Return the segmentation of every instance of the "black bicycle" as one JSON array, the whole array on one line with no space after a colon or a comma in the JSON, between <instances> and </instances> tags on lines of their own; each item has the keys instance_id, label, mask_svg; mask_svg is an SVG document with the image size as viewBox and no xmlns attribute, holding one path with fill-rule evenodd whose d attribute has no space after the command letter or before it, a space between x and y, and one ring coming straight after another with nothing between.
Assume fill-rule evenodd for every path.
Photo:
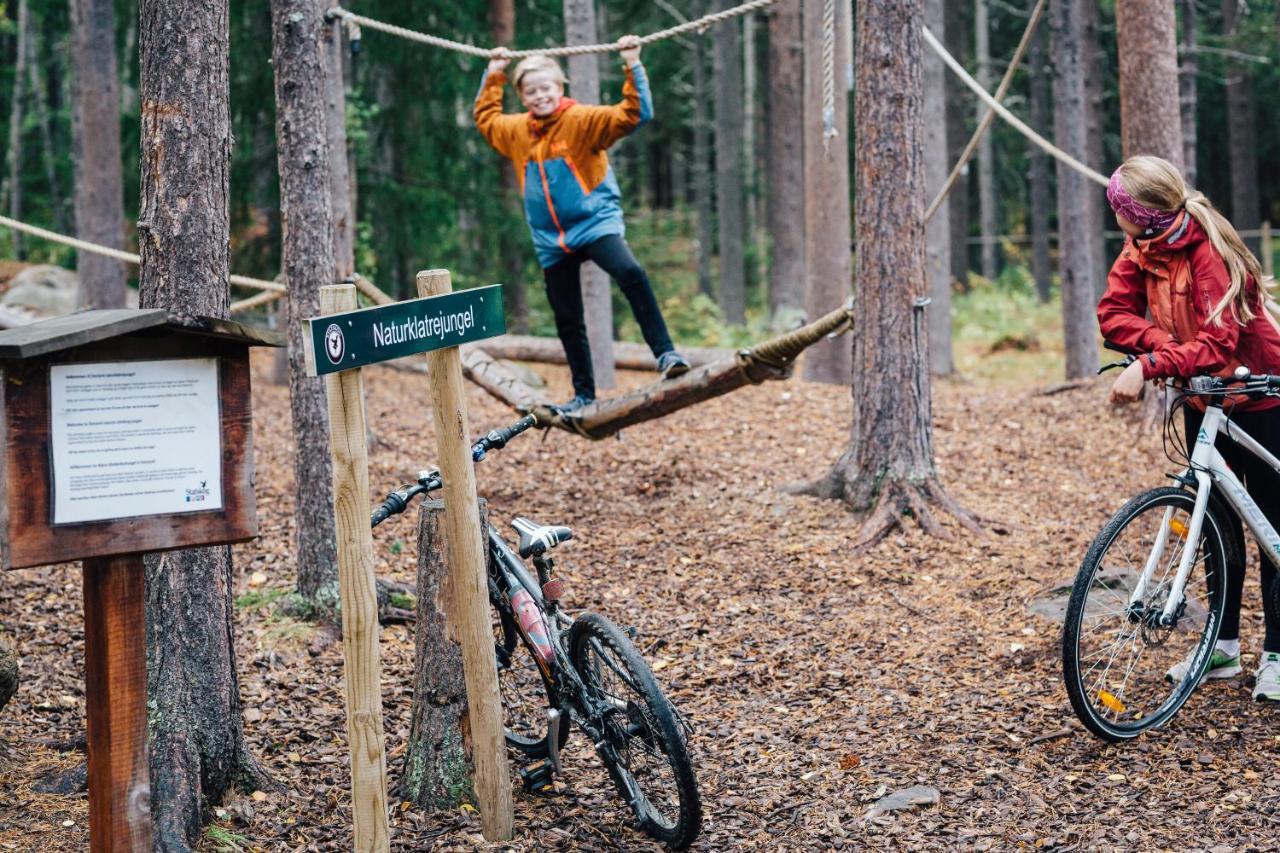
<instances>
[{"instance_id":1,"label":"black bicycle","mask_svg":"<svg viewBox=\"0 0 1280 853\"><path fill-rule=\"evenodd\" d=\"M507 744L529 763L519 771L527 791L547 791L561 770L560 754L574 723L586 735L642 831L672 848L685 848L697 837L701 826L701 802L687 743L689 726L659 687L651 671L625 632L602 615L587 612L572 618L560 607L564 584L554 576L550 551L573 536L569 527L541 525L520 516L511 523L520 537L514 550L494 526L488 525L488 592L494 615L495 651ZM372 527L405 510L413 498L442 488L442 478L438 470L421 471L417 482L392 491L371 515ZM505 429L493 430L472 445L472 455L476 463L537 423L531 414ZM523 561L532 559L534 574Z\"/></svg>"}]
</instances>

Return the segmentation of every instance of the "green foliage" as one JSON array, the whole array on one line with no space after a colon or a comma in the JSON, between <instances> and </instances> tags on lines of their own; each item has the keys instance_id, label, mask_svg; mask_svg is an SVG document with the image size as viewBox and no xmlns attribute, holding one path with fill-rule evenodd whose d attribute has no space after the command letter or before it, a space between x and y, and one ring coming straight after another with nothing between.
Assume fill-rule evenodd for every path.
<instances>
[{"instance_id":1,"label":"green foliage","mask_svg":"<svg viewBox=\"0 0 1280 853\"><path fill-rule=\"evenodd\" d=\"M254 612L271 605L279 599L290 594L291 590L287 588L269 588L271 589L252 590L235 598L235 605L237 609Z\"/></svg>"},{"instance_id":2,"label":"green foliage","mask_svg":"<svg viewBox=\"0 0 1280 853\"><path fill-rule=\"evenodd\" d=\"M218 824L214 823L207 826L205 830L205 839L207 843L207 849L216 853L243 853L249 848L250 840L246 837Z\"/></svg>"}]
</instances>

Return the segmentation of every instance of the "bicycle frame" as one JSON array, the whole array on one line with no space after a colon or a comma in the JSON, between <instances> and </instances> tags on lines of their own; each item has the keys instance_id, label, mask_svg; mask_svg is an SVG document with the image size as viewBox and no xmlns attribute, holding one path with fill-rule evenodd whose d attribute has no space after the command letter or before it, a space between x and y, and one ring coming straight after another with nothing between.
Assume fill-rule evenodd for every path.
<instances>
[{"instance_id":1,"label":"bicycle frame","mask_svg":"<svg viewBox=\"0 0 1280 853\"><path fill-rule=\"evenodd\" d=\"M1274 564L1280 565L1280 536L1215 447L1218 436L1224 435L1280 473L1280 460L1245 431L1232 423L1220 405L1211 403L1207 408L1191 454L1190 467L1183 473L1183 479L1193 475L1196 482L1196 501L1185 540L1189 543L1198 543L1212 488L1216 485L1221 488L1223 497L1239 516ZM1161 625L1172 625L1182 602L1185 585L1195 561L1198 548L1188 547L1182 553L1176 575L1160 617ZM1173 511L1170 507L1165 513L1160 532L1129 600L1129 606L1134 607L1142 601L1151 577L1163 556Z\"/></svg>"}]
</instances>

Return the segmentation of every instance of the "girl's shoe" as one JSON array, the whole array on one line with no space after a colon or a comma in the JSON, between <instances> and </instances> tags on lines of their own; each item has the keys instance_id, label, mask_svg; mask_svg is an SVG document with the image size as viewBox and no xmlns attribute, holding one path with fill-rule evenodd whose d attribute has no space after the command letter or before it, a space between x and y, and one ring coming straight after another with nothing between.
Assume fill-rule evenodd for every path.
<instances>
[{"instance_id":1,"label":"girl's shoe","mask_svg":"<svg viewBox=\"0 0 1280 853\"><path fill-rule=\"evenodd\" d=\"M1216 648L1212 654L1208 667L1201 679L1201 683L1208 679L1224 679L1234 677L1242 672L1239 655L1230 656ZM1194 648L1184 660L1171 667L1167 672L1165 677L1170 683L1179 684L1185 677L1195 652ZM1278 664L1277 677L1280 678L1280 664Z\"/></svg>"},{"instance_id":2,"label":"girl's shoe","mask_svg":"<svg viewBox=\"0 0 1280 853\"><path fill-rule=\"evenodd\" d=\"M1252 694L1254 699L1260 701L1280 701L1280 653L1269 652L1264 654L1261 664L1256 674L1256 679Z\"/></svg>"}]
</instances>

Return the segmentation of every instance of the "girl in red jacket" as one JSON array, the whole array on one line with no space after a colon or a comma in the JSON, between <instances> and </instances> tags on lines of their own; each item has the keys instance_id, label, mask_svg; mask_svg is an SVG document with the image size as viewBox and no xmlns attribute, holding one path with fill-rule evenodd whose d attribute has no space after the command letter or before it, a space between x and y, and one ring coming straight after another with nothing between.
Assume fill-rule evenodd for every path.
<instances>
[{"instance_id":1,"label":"girl in red jacket","mask_svg":"<svg viewBox=\"0 0 1280 853\"><path fill-rule=\"evenodd\" d=\"M1116 379L1109 398L1116 404L1137 400L1145 380L1189 377L1205 374L1228 375L1240 364L1257 373L1280 374L1280 332L1265 305L1270 280L1264 280L1259 263L1230 224L1200 192L1189 189L1177 169L1160 157L1140 156L1127 159L1110 178L1108 200L1127 239L1108 276L1107 289L1098 306L1099 325L1106 340L1143 354ZM1219 439L1218 450L1243 481L1272 525L1280 530L1280 474L1229 439ZM1266 635L1253 693L1254 699L1280 701L1280 614L1273 612L1270 591L1278 571L1263 551L1261 570ZM1228 568L1227 598L1219 639L1205 678L1230 678L1240 673L1239 615L1245 568L1242 561ZM1280 453L1280 398L1238 402L1230 417L1274 454ZM1186 408L1186 434L1196 435L1203 413ZM1171 668L1167 677L1178 683L1185 674L1186 661Z\"/></svg>"}]
</instances>

